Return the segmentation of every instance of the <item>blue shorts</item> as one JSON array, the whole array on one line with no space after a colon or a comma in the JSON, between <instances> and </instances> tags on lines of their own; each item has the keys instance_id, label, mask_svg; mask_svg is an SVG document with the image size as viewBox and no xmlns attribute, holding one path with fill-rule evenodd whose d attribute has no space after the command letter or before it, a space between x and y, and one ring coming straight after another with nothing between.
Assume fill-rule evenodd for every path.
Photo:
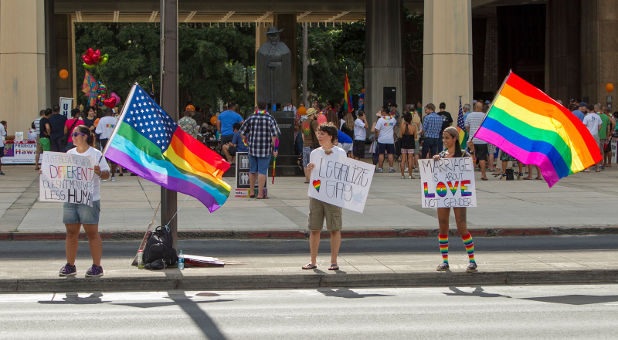
<instances>
[{"instance_id":1,"label":"blue shorts","mask_svg":"<svg viewBox=\"0 0 618 340\"><path fill-rule=\"evenodd\" d=\"M395 152L394 144L385 144L377 142L377 148L378 154L384 154L385 150L387 154L394 154Z\"/></svg>"},{"instance_id":2,"label":"blue shorts","mask_svg":"<svg viewBox=\"0 0 618 340\"><path fill-rule=\"evenodd\" d=\"M266 175L268 170L269 164L271 158L270 156L264 157L259 157L253 156L249 154L250 171L248 172L253 173L258 173L264 175Z\"/></svg>"},{"instance_id":3,"label":"blue shorts","mask_svg":"<svg viewBox=\"0 0 618 340\"><path fill-rule=\"evenodd\" d=\"M67 203L63 203L63 224L99 224L100 205L100 201L98 200L93 202L92 208L87 205L81 204Z\"/></svg>"},{"instance_id":4,"label":"blue shorts","mask_svg":"<svg viewBox=\"0 0 618 340\"><path fill-rule=\"evenodd\" d=\"M302 154L303 158L303 162L302 162L304 169L309 164L310 160L310 155L313 149L310 147L303 147Z\"/></svg>"}]
</instances>

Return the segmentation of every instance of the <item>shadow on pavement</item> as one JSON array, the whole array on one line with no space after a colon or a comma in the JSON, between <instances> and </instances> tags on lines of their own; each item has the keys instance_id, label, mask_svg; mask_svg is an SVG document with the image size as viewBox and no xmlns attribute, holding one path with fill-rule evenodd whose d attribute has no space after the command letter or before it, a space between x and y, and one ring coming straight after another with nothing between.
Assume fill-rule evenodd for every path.
<instances>
[{"instance_id":1,"label":"shadow on pavement","mask_svg":"<svg viewBox=\"0 0 618 340\"><path fill-rule=\"evenodd\" d=\"M448 288L453 292L451 293L444 293L445 295L450 296L466 296L489 297L498 297L511 298L513 297L509 296L493 293L489 293L485 292L483 288L481 286L477 286L473 292L465 292L457 288L457 287L452 286Z\"/></svg>"},{"instance_id":2,"label":"shadow on pavement","mask_svg":"<svg viewBox=\"0 0 618 340\"><path fill-rule=\"evenodd\" d=\"M339 288L335 289L321 288L316 290L321 293L325 296L345 298L350 299L355 298L378 297L391 296L393 295L377 294L360 294L348 288Z\"/></svg>"},{"instance_id":3,"label":"shadow on pavement","mask_svg":"<svg viewBox=\"0 0 618 340\"><path fill-rule=\"evenodd\" d=\"M38 301L38 303L43 304L94 304L107 303L111 301L104 301L100 298L104 295L100 292L95 292L86 297L79 297L78 293L74 292L67 292L65 297L60 300L55 301L56 293L55 293L50 301Z\"/></svg>"},{"instance_id":4,"label":"shadow on pavement","mask_svg":"<svg viewBox=\"0 0 618 340\"><path fill-rule=\"evenodd\" d=\"M604 303L618 302L618 295L607 295L603 296L593 295L565 295L561 296L551 296L543 297L523 298L526 300L530 300L549 303L557 303L573 305L582 305Z\"/></svg>"}]
</instances>

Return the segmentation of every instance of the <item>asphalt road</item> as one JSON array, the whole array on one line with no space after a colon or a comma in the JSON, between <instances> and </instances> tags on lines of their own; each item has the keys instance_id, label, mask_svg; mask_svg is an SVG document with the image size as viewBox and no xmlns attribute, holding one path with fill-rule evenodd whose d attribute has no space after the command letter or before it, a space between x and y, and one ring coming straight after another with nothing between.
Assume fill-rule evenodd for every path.
<instances>
[{"instance_id":1,"label":"asphalt road","mask_svg":"<svg viewBox=\"0 0 618 340\"><path fill-rule=\"evenodd\" d=\"M163 292L35 294L0 295L0 338L13 339L52 339L99 338L132 339L161 337L227 339L448 339L456 338L489 339L615 339L618 326L618 285L580 286L514 286L377 289L323 288L316 290L282 290L195 292L175 291Z\"/></svg>"},{"instance_id":2,"label":"asphalt road","mask_svg":"<svg viewBox=\"0 0 618 340\"><path fill-rule=\"evenodd\" d=\"M618 235L603 235L599 236L545 236L505 237L475 237L475 249L482 252L495 251L582 250L618 250ZM309 245L307 240L247 240L210 239L206 240L179 240L179 246L185 253L200 254L217 257L236 255L250 255L307 254ZM433 238L381 238L379 239L344 239L341 248L341 253L377 253L381 252L398 253L433 253L437 251L437 240ZM64 240L54 241L0 241L0 259L60 258L64 258ZM105 241L103 245L104 256L117 257L132 257L139 246L139 241ZM451 252L463 252L460 239L456 237L450 236ZM83 241L80 245L78 257L90 257L87 242ZM326 238L319 247L321 252L329 251L329 242Z\"/></svg>"}]
</instances>

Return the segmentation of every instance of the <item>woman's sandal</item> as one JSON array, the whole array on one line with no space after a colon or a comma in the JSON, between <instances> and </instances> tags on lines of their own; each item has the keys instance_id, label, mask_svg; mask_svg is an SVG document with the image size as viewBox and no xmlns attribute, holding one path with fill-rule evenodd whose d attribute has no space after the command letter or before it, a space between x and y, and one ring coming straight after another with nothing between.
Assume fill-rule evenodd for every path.
<instances>
[{"instance_id":1,"label":"woman's sandal","mask_svg":"<svg viewBox=\"0 0 618 340\"><path fill-rule=\"evenodd\" d=\"M331 266L327 269L330 270L335 270L335 271L339 270L339 266L336 264L331 264Z\"/></svg>"},{"instance_id":2,"label":"woman's sandal","mask_svg":"<svg viewBox=\"0 0 618 340\"><path fill-rule=\"evenodd\" d=\"M314 265L310 263L308 264L307 264L303 266L302 267L303 270L307 270L316 269L317 267L317 265Z\"/></svg>"}]
</instances>

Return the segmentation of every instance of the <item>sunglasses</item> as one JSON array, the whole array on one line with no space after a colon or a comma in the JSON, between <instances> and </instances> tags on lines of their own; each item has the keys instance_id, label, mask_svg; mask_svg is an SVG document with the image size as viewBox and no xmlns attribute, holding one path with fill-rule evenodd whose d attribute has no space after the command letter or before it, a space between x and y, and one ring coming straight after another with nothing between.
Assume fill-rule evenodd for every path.
<instances>
[{"instance_id":1,"label":"sunglasses","mask_svg":"<svg viewBox=\"0 0 618 340\"><path fill-rule=\"evenodd\" d=\"M76 137L81 135L82 136L86 136L87 134L79 132L74 132L70 135L73 137Z\"/></svg>"}]
</instances>

